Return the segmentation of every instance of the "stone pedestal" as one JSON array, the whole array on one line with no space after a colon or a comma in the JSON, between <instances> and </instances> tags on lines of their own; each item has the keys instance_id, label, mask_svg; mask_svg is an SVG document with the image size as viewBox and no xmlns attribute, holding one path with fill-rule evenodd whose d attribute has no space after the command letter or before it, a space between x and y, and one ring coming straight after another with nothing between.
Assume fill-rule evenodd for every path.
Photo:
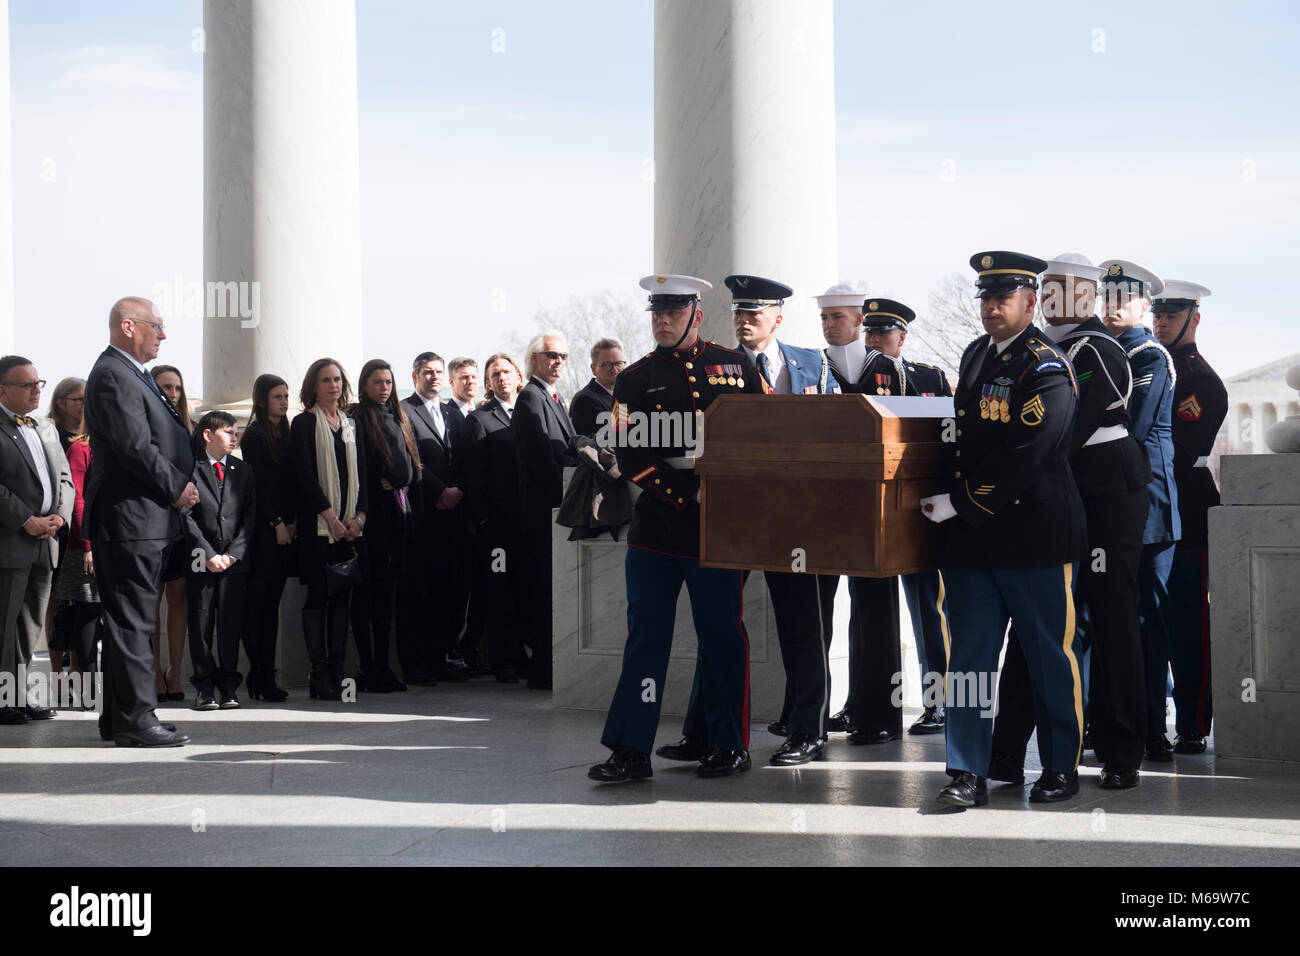
<instances>
[{"instance_id":1,"label":"stone pedestal","mask_svg":"<svg viewBox=\"0 0 1300 956\"><path fill-rule=\"evenodd\" d=\"M704 336L734 346L729 294L720 280L729 273L751 273L786 282L796 291L783 309L782 340L809 347L822 345L818 310L813 298L838 279L834 83L833 10L829 0L655 0L654 121L655 134L654 271L696 275L714 283L714 291L704 296Z\"/></svg>"},{"instance_id":2,"label":"stone pedestal","mask_svg":"<svg viewBox=\"0 0 1300 956\"><path fill-rule=\"evenodd\" d=\"M607 711L618 680L627 636L627 612L624 561L626 544L607 537L568 542L569 528L553 528L553 701L556 706ZM744 594L744 617L750 643L751 716L754 721L776 720L781 711L785 679L775 624L761 571L750 575ZM679 716L684 714L694 673L697 641L691 617L689 599L684 585L677 604L676 626L666 683L661 700L663 715ZM670 720L661 725L660 738L676 738L680 721Z\"/></svg>"},{"instance_id":3,"label":"stone pedestal","mask_svg":"<svg viewBox=\"0 0 1300 956\"><path fill-rule=\"evenodd\" d=\"M1215 748L1217 755L1300 761L1300 454L1224 456L1221 461L1222 506L1209 511L1211 641Z\"/></svg>"}]
</instances>

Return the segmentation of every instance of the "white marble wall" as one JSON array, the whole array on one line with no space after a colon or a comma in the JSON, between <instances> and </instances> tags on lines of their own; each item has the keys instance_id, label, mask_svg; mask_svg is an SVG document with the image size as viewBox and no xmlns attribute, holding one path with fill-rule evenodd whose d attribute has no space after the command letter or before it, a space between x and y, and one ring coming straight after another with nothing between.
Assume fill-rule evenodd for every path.
<instances>
[{"instance_id":1,"label":"white marble wall","mask_svg":"<svg viewBox=\"0 0 1300 956\"><path fill-rule=\"evenodd\" d=\"M626 544L608 538L567 541L570 529L556 526L553 531L553 703L557 706L607 711L618 680L627 633L624 563ZM750 642L751 715L755 721L774 720L781 711L785 680L775 625L761 571L751 575L744 593L744 617ZM676 628L666 684L661 698L663 715L684 715L695 667L696 637L691 618L689 598L684 587L677 604ZM679 721L669 720L661 730L660 738L675 737Z\"/></svg>"},{"instance_id":2,"label":"white marble wall","mask_svg":"<svg viewBox=\"0 0 1300 956\"><path fill-rule=\"evenodd\" d=\"M362 321L355 9L352 0L204 0L207 45L204 63L205 217L205 280L257 283L258 314L255 322L237 317L204 319L204 405L228 406L248 400L255 375L271 371L287 379L294 394L307 366L318 357L332 355L353 377L360 370Z\"/></svg>"},{"instance_id":3,"label":"white marble wall","mask_svg":"<svg viewBox=\"0 0 1300 956\"><path fill-rule=\"evenodd\" d=\"M1300 454L1224 456L1221 463L1223 505L1209 512L1211 640L1215 748L1218 755L1300 761Z\"/></svg>"},{"instance_id":4,"label":"white marble wall","mask_svg":"<svg viewBox=\"0 0 1300 956\"><path fill-rule=\"evenodd\" d=\"M655 0L655 230L653 270L697 275L714 283L716 289L704 297L705 337L734 344L728 293L720 281L729 273L758 274L790 284L796 292L785 308L784 340L814 348L823 342L814 297L838 279L836 197L833 15L832 0Z\"/></svg>"},{"instance_id":5,"label":"white marble wall","mask_svg":"<svg viewBox=\"0 0 1300 956\"><path fill-rule=\"evenodd\" d=\"M0 355L14 353L14 323L13 218L10 75L9 62L9 27L8 0L0 0Z\"/></svg>"}]
</instances>

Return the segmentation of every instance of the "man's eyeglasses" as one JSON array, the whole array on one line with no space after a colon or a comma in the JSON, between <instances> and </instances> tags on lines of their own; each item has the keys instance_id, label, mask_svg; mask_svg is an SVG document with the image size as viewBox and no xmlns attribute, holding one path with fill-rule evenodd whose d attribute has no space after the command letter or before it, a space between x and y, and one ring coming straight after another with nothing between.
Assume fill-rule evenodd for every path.
<instances>
[{"instance_id":1,"label":"man's eyeglasses","mask_svg":"<svg viewBox=\"0 0 1300 956\"><path fill-rule=\"evenodd\" d=\"M47 380L38 380L33 382L5 382L0 384L6 387L24 388L30 391L38 391L47 386Z\"/></svg>"},{"instance_id":2,"label":"man's eyeglasses","mask_svg":"<svg viewBox=\"0 0 1300 956\"><path fill-rule=\"evenodd\" d=\"M165 334L165 323L155 322L149 320L134 318L131 322L147 325L153 328L158 334Z\"/></svg>"},{"instance_id":3,"label":"man's eyeglasses","mask_svg":"<svg viewBox=\"0 0 1300 956\"><path fill-rule=\"evenodd\" d=\"M620 371L627 365L626 361L607 361L599 363L599 367L605 370L616 370Z\"/></svg>"},{"instance_id":4,"label":"man's eyeglasses","mask_svg":"<svg viewBox=\"0 0 1300 956\"><path fill-rule=\"evenodd\" d=\"M567 360L568 354L564 352L547 351L540 353L552 361L559 360Z\"/></svg>"}]
</instances>

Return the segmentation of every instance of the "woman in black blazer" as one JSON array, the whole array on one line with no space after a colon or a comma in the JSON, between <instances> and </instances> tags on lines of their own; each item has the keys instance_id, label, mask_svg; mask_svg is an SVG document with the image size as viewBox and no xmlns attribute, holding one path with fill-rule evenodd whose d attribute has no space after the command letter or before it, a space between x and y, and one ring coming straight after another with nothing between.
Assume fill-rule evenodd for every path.
<instances>
[{"instance_id":1,"label":"woman in black blazer","mask_svg":"<svg viewBox=\"0 0 1300 956\"><path fill-rule=\"evenodd\" d=\"M296 567L296 552L292 545L296 528L293 469L290 460L289 389L282 377L264 373L254 381L251 418L240 443L243 460L251 467L256 484L256 513L254 537L250 557L247 622L244 634L245 651L250 663L247 685L251 698L282 703L289 695L278 686L274 677L281 597L287 580Z\"/></svg>"},{"instance_id":2,"label":"woman in black blazer","mask_svg":"<svg viewBox=\"0 0 1300 956\"><path fill-rule=\"evenodd\" d=\"M487 624L490 660L499 683L518 683L517 670L526 665L520 639L522 627L519 612L525 600L523 577L516 571L518 561L508 559L502 569L499 556L511 558L521 552L520 496L516 446L512 422L515 401L525 382L519 367L509 355L500 353L489 358L483 369L492 398L468 416L470 438L466 463L469 515L477 530L477 559L487 587Z\"/></svg>"},{"instance_id":3,"label":"woman in black blazer","mask_svg":"<svg viewBox=\"0 0 1300 956\"><path fill-rule=\"evenodd\" d=\"M326 700L342 700L342 672L349 614L349 601L356 578L340 576L348 561L356 559L356 545L366 521L367 497L364 447L354 422L344 411L351 398L350 386L340 363L324 357L309 366L299 394L304 411L294 419L290 431L290 453L296 481L299 579L307 589L301 619L311 665L310 696Z\"/></svg>"},{"instance_id":4,"label":"woman in black blazer","mask_svg":"<svg viewBox=\"0 0 1300 956\"><path fill-rule=\"evenodd\" d=\"M363 365L359 382L359 401L350 409L366 450L367 497L370 507L366 533L361 542L361 556L367 584L355 594L352 603L352 628L359 659L357 689L381 693L408 689L392 672L390 664L390 639L395 605L396 585L403 570L406 542L412 526L412 487L420 478L421 464L412 427L396 395L393 372L388 362L376 358Z\"/></svg>"}]
</instances>

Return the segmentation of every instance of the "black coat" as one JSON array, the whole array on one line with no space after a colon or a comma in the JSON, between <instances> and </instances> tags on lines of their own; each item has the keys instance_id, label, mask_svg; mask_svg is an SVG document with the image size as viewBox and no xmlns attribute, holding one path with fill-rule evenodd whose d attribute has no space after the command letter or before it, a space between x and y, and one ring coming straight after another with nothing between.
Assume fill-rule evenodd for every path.
<instances>
[{"instance_id":1,"label":"black coat","mask_svg":"<svg viewBox=\"0 0 1300 956\"><path fill-rule=\"evenodd\" d=\"M518 531L520 526L520 487L518 477L518 461L515 432L504 407L494 397L487 405L471 413L468 420L469 439L466 460L466 499L471 520L491 533L510 534Z\"/></svg>"},{"instance_id":2,"label":"black coat","mask_svg":"<svg viewBox=\"0 0 1300 956\"><path fill-rule=\"evenodd\" d=\"M276 436L278 457L273 457L264 440L265 431L263 422L254 422L242 434L240 446L243 461L252 469L256 488L256 509L251 560L253 572L271 574L279 546L271 522L276 519L286 524L293 524L297 518L294 491L294 471L291 461L291 450L288 426Z\"/></svg>"},{"instance_id":3,"label":"black coat","mask_svg":"<svg viewBox=\"0 0 1300 956\"><path fill-rule=\"evenodd\" d=\"M372 433L366 415L357 409L354 416L360 433L364 433L364 445L366 450L367 498L370 507L363 537L372 556L386 555L402 544L414 519L413 515L403 515L398 507L397 490L402 490L411 509L418 486L418 474L411 459L401 428L386 407L379 410L379 434ZM384 489L379 482L387 480L394 490ZM389 458L387 464L383 457L383 446L388 448Z\"/></svg>"},{"instance_id":4,"label":"black coat","mask_svg":"<svg viewBox=\"0 0 1300 956\"><path fill-rule=\"evenodd\" d=\"M1083 560L1086 553L1085 515L1069 463L1070 445L1077 404L1075 376L1067 358L1032 324L1015 338L999 356L989 357L991 337L982 335L969 346L962 357L954 403L956 414L955 445L948 488L957 516L943 523L947 536L943 567L1027 568L1052 566Z\"/></svg>"},{"instance_id":5,"label":"black coat","mask_svg":"<svg viewBox=\"0 0 1300 956\"><path fill-rule=\"evenodd\" d=\"M1220 378L1202 357L1194 342L1171 350L1177 376L1173 400L1172 432L1174 448L1174 471L1182 530L1179 547L1185 549L1207 548L1207 513L1209 508L1220 505L1219 491L1208 468L1195 466L1199 458L1210 456L1218 432L1228 411L1228 394Z\"/></svg>"},{"instance_id":6,"label":"black coat","mask_svg":"<svg viewBox=\"0 0 1300 956\"><path fill-rule=\"evenodd\" d=\"M577 463L570 451L570 441L574 435L573 426L562 404L552 399L549 391L538 378L533 377L520 393L516 401L513 423L518 454L522 528L525 532L544 533L551 525L551 510L561 504L563 493L563 468Z\"/></svg>"},{"instance_id":7,"label":"black coat","mask_svg":"<svg viewBox=\"0 0 1300 956\"><path fill-rule=\"evenodd\" d=\"M309 548L315 544L313 539L318 536L317 523L318 514L331 506L321 486L317 469L315 439L316 418L313 414L303 413L295 417L291 426L290 457L294 471L297 511L296 517L298 541ZM363 434L356 428L358 483L356 511L368 513L366 454ZM336 460L340 469L341 504L347 499L347 478L346 461L342 457L343 443L338 436L335 440Z\"/></svg>"},{"instance_id":8,"label":"black coat","mask_svg":"<svg viewBox=\"0 0 1300 956\"><path fill-rule=\"evenodd\" d=\"M420 557L440 567L450 567L459 561L456 553L465 531L465 509L462 504L451 509L439 510L436 505L444 490L449 487L465 488L464 463L467 434L464 417L453 401L441 402L445 428L444 437L439 437L423 400L417 393L402 400L411 423L423 469L413 495L415 526L412 540Z\"/></svg>"},{"instance_id":9,"label":"black coat","mask_svg":"<svg viewBox=\"0 0 1300 956\"><path fill-rule=\"evenodd\" d=\"M569 414L574 431L580 435L594 438L600 426L599 420L601 413L612 413L614 397L593 377L584 388L574 395L569 407Z\"/></svg>"},{"instance_id":10,"label":"black coat","mask_svg":"<svg viewBox=\"0 0 1300 956\"><path fill-rule=\"evenodd\" d=\"M88 539L99 536L112 541L171 540L182 531L181 513L171 507L191 480L195 459L190 435L173 404L147 381L148 372L139 372L125 356L111 346L100 355L88 378L85 393L85 414L94 464L90 470L85 493L83 525Z\"/></svg>"},{"instance_id":11,"label":"black coat","mask_svg":"<svg viewBox=\"0 0 1300 956\"><path fill-rule=\"evenodd\" d=\"M205 570L194 572L193 564L198 558L193 551L201 550L203 562L217 555L226 554L237 560L221 574L248 574L255 539L256 501L256 482L252 467L232 455L227 457L224 472L224 480L219 484L205 453L196 462L193 473L193 480L199 492L199 503L186 511L184 518L186 531L187 573L209 573Z\"/></svg>"}]
</instances>

